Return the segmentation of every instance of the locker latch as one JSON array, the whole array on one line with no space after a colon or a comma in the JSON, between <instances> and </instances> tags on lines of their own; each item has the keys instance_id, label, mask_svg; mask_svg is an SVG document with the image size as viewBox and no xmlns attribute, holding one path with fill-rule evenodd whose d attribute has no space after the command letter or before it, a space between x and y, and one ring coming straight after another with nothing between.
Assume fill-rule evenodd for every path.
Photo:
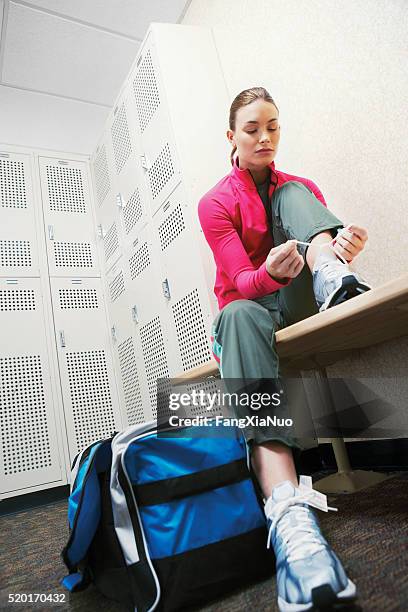
<instances>
[{"instance_id":1,"label":"locker latch","mask_svg":"<svg viewBox=\"0 0 408 612\"><path fill-rule=\"evenodd\" d=\"M166 299L170 299L171 297L169 283L167 278L162 282L162 286L163 294Z\"/></svg>"},{"instance_id":2,"label":"locker latch","mask_svg":"<svg viewBox=\"0 0 408 612\"><path fill-rule=\"evenodd\" d=\"M115 343L117 340L117 331L115 326L114 324L111 328L111 333L112 339Z\"/></svg>"},{"instance_id":3,"label":"locker latch","mask_svg":"<svg viewBox=\"0 0 408 612\"><path fill-rule=\"evenodd\" d=\"M53 225L48 225L48 230L49 240L54 240L54 230Z\"/></svg>"},{"instance_id":4,"label":"locker latch","mask_svg":"<svg viewBox=\"0 0 408 612\"><path fill-rule=\"evenodd\" d=\"M141 160L141 163L142 167L146 170L150 170L151 166L151 165L146 156L147 155L142 155L140 156Z\"/></svg>"},{"instance_id":5,"label":"locker latch","mask_svg":"<svg viewBox=\"0 0 408 612\"><path fill-rule=\"evenodd\" d=\"M118 208L123 208L124 206L124 201L123 197L121 193L117 193L116 196L116 203Z\"/></svg>"},{"instance_id":6,"label":"locker latch","mask_svg":"<svg viewBox=\"0 0 408 612\"><path fill-rule=\"evenodd\" d=\"M63 348L65 348L66 344L65 339L65 335L63 330L60 330L59 333L60 342L60 346Z\"/></svg>"},{"instance_id":7,"label":"locker latch","mask_svg":"<svg viewBox=\"0 0 408 612\"><path fill-rule=\"evenodd\" d=\"M98 224L97 227L97 236L102 239L104 238L104 234L102 224Z\"/></svg>"},{"instance_id":8,"label":"locker latch","mask_svg":"<svg viewBox=\"0 0 408 612\"><path fill-rule=\"evenodd\" d=\"M139 321L137 309L137 307L138 306L134 305L131 310L132 312L132 318L133 322L137 324Z\"/></svg>"}]
</instances>

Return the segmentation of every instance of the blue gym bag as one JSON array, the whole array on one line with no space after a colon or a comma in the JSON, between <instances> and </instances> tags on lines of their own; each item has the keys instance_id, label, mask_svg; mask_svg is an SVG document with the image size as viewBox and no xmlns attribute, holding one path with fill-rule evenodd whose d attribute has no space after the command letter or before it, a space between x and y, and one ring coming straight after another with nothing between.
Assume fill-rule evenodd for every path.
<instances>
[{"instance_id":1,"label":"blue gym bag","mask_svg":"<svg viewBox=\"0 0 408 612\"><path fill-rule=\"evenodd\" d=\"M240 429L231 428L232 434L222 439L199 435L199 428L185 428L175 437L163 437L152 422L131 427L110 439L96 442L77 455L72 468L68 513L70 537L61 555L70 572L61 583L72 592L84 589L91 581L106 596L140 612L158 610L168 612L205 604L230 590L271 575L274 569L273 553L266 548L267 530L261 501L255 490L256 484L250 471L246 442Z\"/></svg>"}]
</instances>

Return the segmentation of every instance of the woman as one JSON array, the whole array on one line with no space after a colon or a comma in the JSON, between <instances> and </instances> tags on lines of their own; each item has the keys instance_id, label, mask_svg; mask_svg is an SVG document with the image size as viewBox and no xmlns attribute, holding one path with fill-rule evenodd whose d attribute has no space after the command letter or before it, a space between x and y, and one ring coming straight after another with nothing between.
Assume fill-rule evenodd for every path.
<instances>
[{"instance_id":1,"label":"woman","mask_svg":"<svg viewBox=\"0 0 408 612\"><path fill-rule=\"evenodd\" d=\"M279 376L279 365L274 340L275 329L286 326L365 291L370 287L347 266L363 249L367 238L366 230L353 224L343 229L343 223L327 209L322 193L312 181L277 171L274 164L280 137L278 108L265 88L257 87L242 91L231 104L227 137L233 148L231 154L232 172L220 181L199 201L199 216L202 229L213 252L217 269L215 289L220 309L213 326L213 351L223 378L270 379ZM244 433L251 452L252 464L266 501L265 512L269 526L269 534L277 560L278 605L281 611L305 610L353 600L356 594L355 585L348 579L340 562L323 537L310 506L327 509L326 498L311 489L310 481L303 478L299 487L291 448L301 445L286 431L279 435L273 427L246 427Z\"/></svg>"}]
</instances>

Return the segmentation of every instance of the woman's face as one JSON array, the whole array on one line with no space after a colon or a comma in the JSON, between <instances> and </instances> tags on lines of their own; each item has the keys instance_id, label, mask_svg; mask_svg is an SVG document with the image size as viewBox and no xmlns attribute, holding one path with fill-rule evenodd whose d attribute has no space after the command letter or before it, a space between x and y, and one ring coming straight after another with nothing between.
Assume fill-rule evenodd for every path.
<instances>
[{"instance_id":1,"label":"woman's face","mask_svg":"<svg viewBox=\"0 0 408 612\"><path fill-rule=\"evenodd\" d=\"M242 107L236 112L235 131L228 130L227 136L232 145L236 144L239 161L239 165L241 169L257 170L264 168L272 162L277 152L280 135L280 127L278 124L278 111L273 104L262 99L258 99L248 105Z\"/></svg>"}]
</instances>

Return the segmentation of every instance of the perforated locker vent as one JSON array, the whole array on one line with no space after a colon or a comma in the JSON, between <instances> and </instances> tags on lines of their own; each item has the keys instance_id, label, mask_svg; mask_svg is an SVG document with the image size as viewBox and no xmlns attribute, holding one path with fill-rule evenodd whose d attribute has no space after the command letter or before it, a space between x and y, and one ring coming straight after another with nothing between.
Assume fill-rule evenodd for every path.
<instances>
[{"instance_id":1,"label":"perforated locker vent","mask_svg":"<svg viewBox=\"0 0 408 612\"><path fill-rule=\"evenodd\" d=\"M143 411L143 404L139 382L139 376L136 363L136 359L133 341L131 336L118 346L118 353L123 389L126 412L129 426L138 423L143 423L145 419Z\"/></svg>"},{"instance_id":2,"label":"perforated locker vent","mask_svg":"<svg viewBox=\"0 0 408 612\"><path fill-rule=\"evenodd\" d=\"M87 288L74 289L59 289L59 295L60 309L64 310L67 309L97 309L98 307L97 289Z\"/></svg>"},{"instance_id":3,"label":"perforated locker vent","mask_svg":"<svg viewBox=\"0 0 408 612\"><path fill-rule=\"evenodd\" d=\"M83 177L81 169L61 166L55 166L47 165L46 170L49 198L49 204L50 210L71 213L86 213L86 209L83 182Z\"/></svg>"},{"instance_id":4,"label":"perforated locker vent","mask_svg":"<svg viewBox=\"0 0 408 612\"><path fill-rule=\"evenodd\" d=\"M109 287L111 302L113 302L125 291L125 287L123 274L122 271L113 279L113 281L109 283Z\"/></svg>"},{"instance_id":5,"label":"perforated locker vent","mask_svg":"<svg viewBox=\"0 0 408 612\"><path fill-rule=\"evenodd\" d=\"M130 155L132 149L126 113L125 105L124 102L118 110L111 129L112 138L117 174L119 174Z\"/></svg>"},{"instance_id":6,"label":"perforated locker vent","mask_svg":"<svg viewBox=\"0 0 408 612\"><path fill-rule=\"evenodd\" d=\"M0 198L2 207L23 208L27 208L26 191L24 167L24 163L19 161L0 159Z\"/></svg>"},{"instance_id":7,"label":"perforated locker vent","mask_svg":"<svg viewBox=\"0 0 408 612\"><path fill-rule=\"evenodd\" d=\"M167 143L160 153L159 155L148 172L150 187L153 199L155 199L160 193L168 181L172 178L175 173L173 162L171 155L169 144Z\"/></svg>"},{"instance_id":8,"label":"perforated locker vent","mask_svg":"<svg viewBox=\"0 0 408 612\"><path fill-rule=\"evenodd\" d=\"M141 201L140 194L138 189L136 189L129 200L126 205L123 209L123 213L126 235L132 230L135 225L141 218L143 213Z\"/></svg>"},{"instance_id":9,"label":"perforated locker vent","mask_svg":"<svg viewBox=\"0 0 408 612\"><path fill-rule=\"evenodd\" d=\"M157 378L169 378L169 373L163 336L159 316L158 316L140 328L140 334L145 368L148 384L149 393L152 409L153 418L157 417Z\"/></svg>"},{"instance_id":10,"label":"perforated locker vent","mask_svg":"<svg viewBox=\"0 0 408 612\"><path fill-rule=\"evenodd\" d=\"M49 432L48 425L41 359L39 355L21 356L0 358L0 426L5 476L50 467L52 463Z\"/></svg>"},{"instance_id":11,"label":"perforated locker vent","mask_svg":"<svg viewBox=\"0 0 408 612\"><path fill-rule=\"evenodd\" d=\"M148 51L140 65L138 72L133 82L134 93L136 101L136 105L139 118L139 123L142 133L149 123L156 110L160 104L160 98L154 68L150 51Z\"/></svg>"},{"instance_id":12,"label":"perforated locker vent","mask_svg":"<svg viewBox=\"0 0 408 612\"><path fill-rule=\"evenodd\" d=\"M114 222L108 231L103 241L104 245L105 261L107 261L119 247L119 243L116 223Z\"/></svg>"},{"instance_id":13,"label":"perforated locker vent","mask_svg":"<svg viewBox=\"0 0 408 612\"><path fill-rule=\"evenodd\" d=\"M0 240L0 267L29 267L32 265L31 254L31 247L29 241L19 240Z\"/></svg>"},{"instance_id":14,"label":"perforated locker vent","mask_svg":"<svg viewBox=\"0 0 408 612\"><path fill-rule=\"evenodd\" d=\"M185 371L209 361L211 357L208 344L207 332L204 323L198 291L196 288L176 303L172 307L179 347L183 365Z\"/></svg>"},{"instance_id":15,"label":"perforated locker vent","mask_svg":"<svg viewBox=\"0 0 408 612\"><path fill-rule=\"evenodd\" d=\"M91 246L89 243L58 242L57 242L53 242L54 247L55 265L58 267L80 267L84 268L88 267L92 267L93 263L92 261Z\"/></svg>"},{"instance_id":16,"label":"perforated locker vent","mask_svg":"<svg viewBox=\"0 0 408 612\"><path fill-rule=\"evenodd\" d=\"M129 262L132 280L144 271L151 263L148 246L146 241L134 254L130 259Z\"/></svg>"},{"instance_id":17,"label":"perforated locker vent","mask_svg":"<svg viewBox=\"0 0 408 612\"><path fill-rule=\"evenodd\" d=\"M21 311L34 310L36 309L35 298L35 291L31 289L6 289L4 290L0 290L0 311Z\"/></svg>"},{"instance_id":18,"label":"perforated locker vent","mask_svg":"<svg viewBox=\"0 0 408 612\"><path fill-rule=\"evenodd\" d=\"M71 352L66 353L66 359L73 418L77 450L81 450L92 442L112 435L115 430L115 424L108 375L105 353L103 350Z\"/></svg>"},{"instance_id":19,"label":"perforated locker vent","mask_svg":"<svg viewBox=\"0 0 408 612\"><path fill-rule=\"evenodd\" d=\"M185 228L185 224L182 209L179 203L176 208L172 212L159 227L159 236L160 240L161 250L164 251L171 242L180 235Z\"/></svg>"},{"instance_id":20,"label":"perforated locker vent","mask_svg":"<svg viewBox=\"0 0 408 612\"><path fill-rule=\"evenodd\" d=\"M96 187L98 202L100 206L109 192L110 188L110 180L105 145L102 145L95 159L94 166L94 172Z\"/></svg>"}]
</instances>

